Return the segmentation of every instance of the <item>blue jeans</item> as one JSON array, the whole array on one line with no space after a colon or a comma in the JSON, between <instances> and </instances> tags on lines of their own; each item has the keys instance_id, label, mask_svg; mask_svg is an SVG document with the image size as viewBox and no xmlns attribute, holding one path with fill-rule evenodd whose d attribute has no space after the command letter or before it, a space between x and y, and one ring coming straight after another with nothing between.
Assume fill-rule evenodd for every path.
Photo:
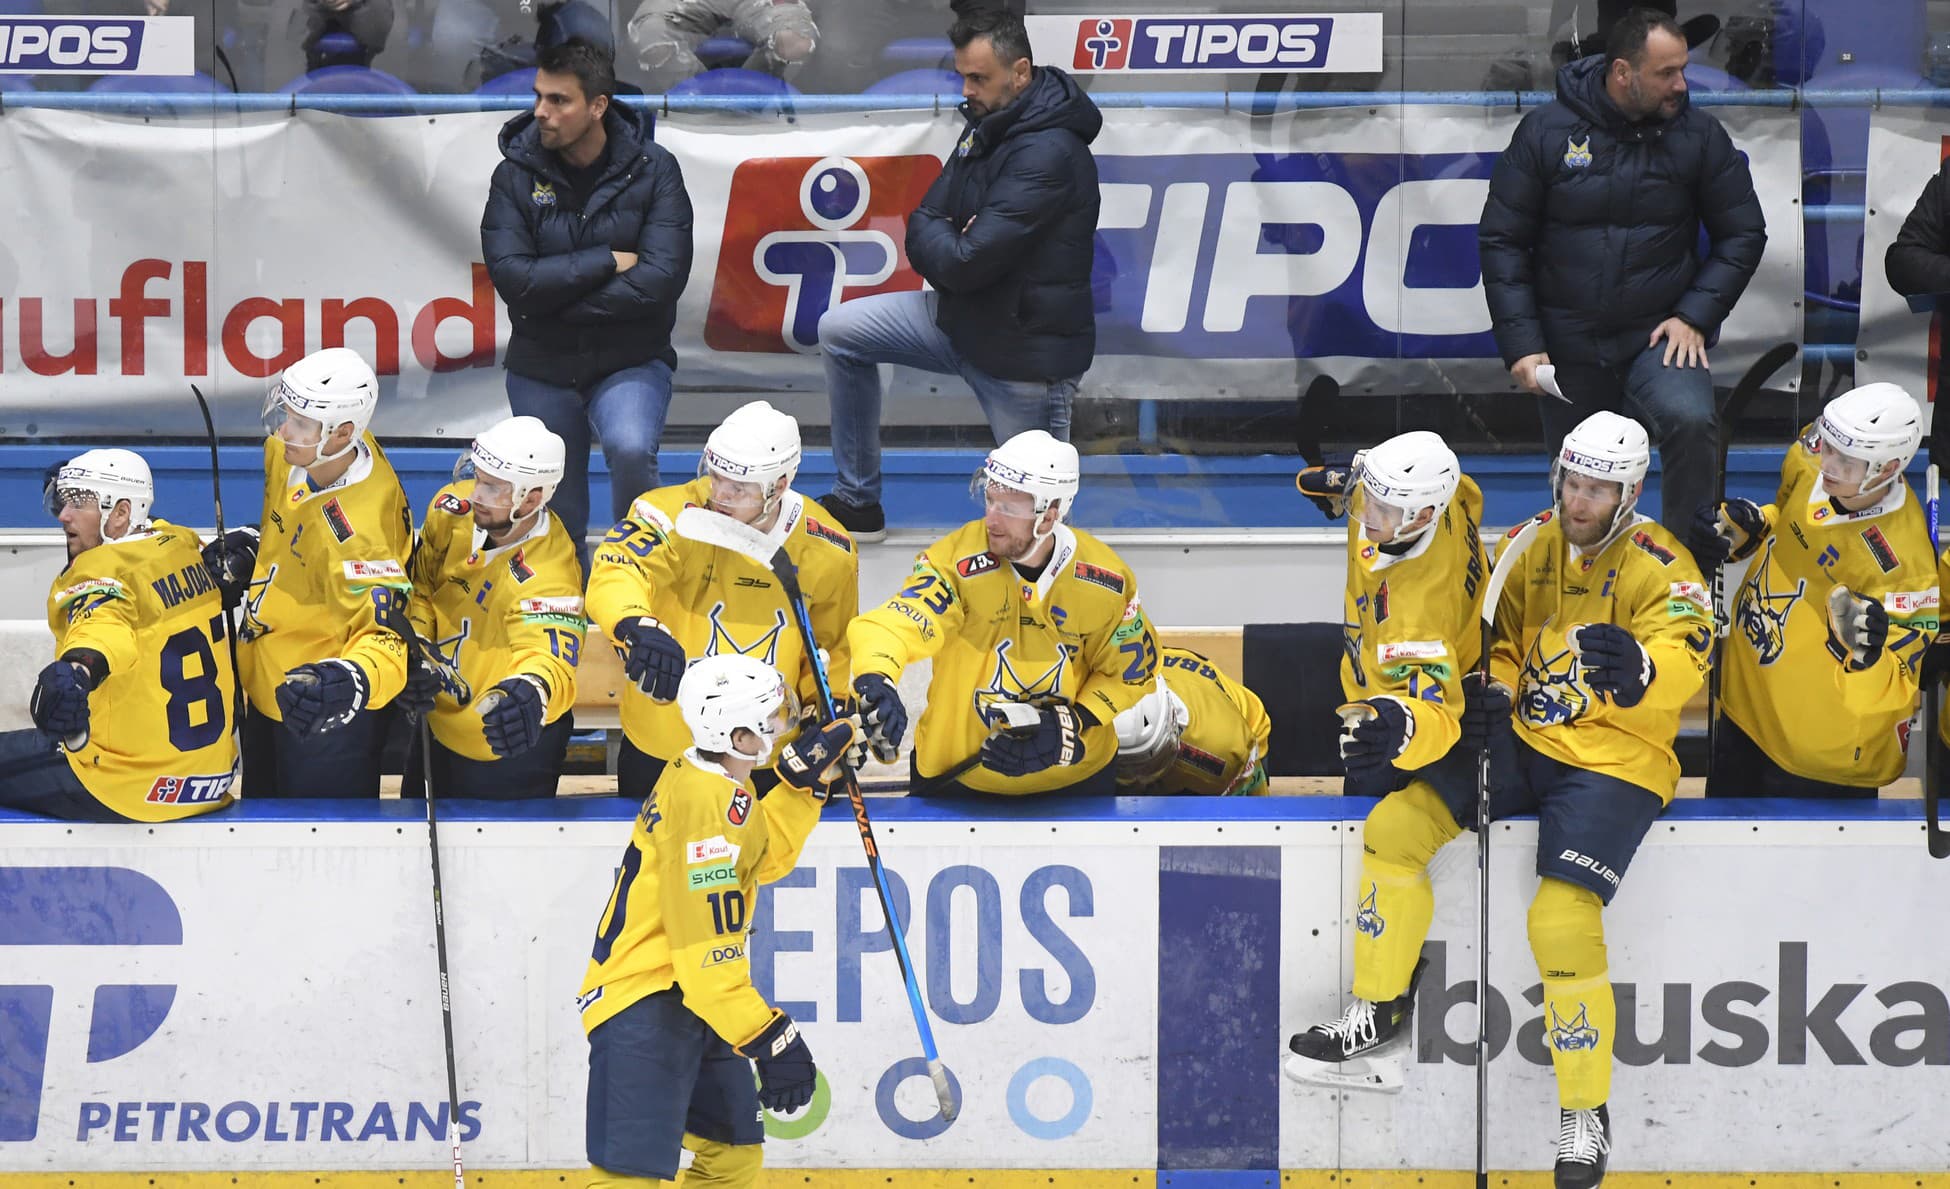
<instances>
[{"instance_id":1,"label":"blue jeans","mask_svg":"<svg viewBox=\"0 0 1950 1189\"><path fill-rule=\"evenodd\" d=\"M130 820L113 811L88 792L71 767L53 737L31 728L0 733L0 808L20 810L60 820L98 822L121 822Z\"/></svg>"},{"instance_id":2,"label":"blue jeans","mask_svg":"<svg viewBox=\"0 0 1950 1189\"><path fill-rule=\"evenodd\" d=\"M1667 367L1661 360L1667 344L1661 342L1643 350L1627 366L1559 365L1556 376L1570 403L1548 396L1540 397L1545 446L1554 456L1564 435L1592 413L1602 410L1620 412L1639 421L1660 453L1660 490L1659 522L1683 542L1697 508L1714 502L1719 495L1718 418L1711 373L1704 368Z\"/></svg>"},{"instance_id":3,"label":"blue jeans","mask_svg":"<svg viewBox=\"0 0 1950 1189\"><path fill-rule=\"evenodd\" d=\"M875 295L840 303L821 317L819 332L831 404L833 453L837 479L833 493L854 506L878 504L881 496L880 439L882 388L878 364L893 363L933 373L959 375L976 394L998 443L1031 429L1045 429L1061 441L1070 438L1071 405L1080 376L1047 381L1008 381L991 376L964 360L935 322L937 296L930 290Z\"/></svg>"},{"instance_id":4,"label":"blue jeans","mask_svg":"<svg viewBox=\"0 0 1950 1189\"><path fill-rule=\"evenodd\" d=\"M673 370L660 360L615 371L583 390L543 382L506 372L506 384L513 415L535 416L565 441L566 457L564 477L549 505L576 544L585 576L588 572L590 556L587 540L590 512L588 465L592 431L600 441L610 476L610 510L604 528L625 516L633 500L658 484L657 454L671 398Z\"/></svg>"}]
</instances>

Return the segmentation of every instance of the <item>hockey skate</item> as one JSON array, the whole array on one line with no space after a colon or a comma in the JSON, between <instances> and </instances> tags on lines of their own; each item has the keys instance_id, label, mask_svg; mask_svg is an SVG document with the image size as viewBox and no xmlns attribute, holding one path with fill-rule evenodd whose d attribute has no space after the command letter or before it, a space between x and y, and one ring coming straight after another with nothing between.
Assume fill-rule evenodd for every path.
<instances>
[{"instance_id":1,"label":"hockey skate","mask_svg":"<svg viewBox=\"0 0 1950 1189\"><path fill-rule=\"evenodd\" d=\"M1560 1128L1554 1174L1556 1189L1596 1189L1604 1180L1611 1143L1607 1106L1602 1104L1592 1110L1560 1110Z\"/></svg>"},{"instance_id":2,"label":"hockey skate","mask_svg":"<svg viewBox=\"0 0 1950 1189\"><path fill-rule=\"evenodd\" d=\"M1340 1019L1292 1036L1288 1044L1291 1054L1283 1065L1287 1076L1295 1081L1338 1088L1386 1093L1399 1093L1403 1084L1403 1056L1412 1037L1411 1021L1417 987L1427 961L1419 958L1406 991L1395 999L1380 1003L1354 998Z\"/></svg>"}]
</instances>

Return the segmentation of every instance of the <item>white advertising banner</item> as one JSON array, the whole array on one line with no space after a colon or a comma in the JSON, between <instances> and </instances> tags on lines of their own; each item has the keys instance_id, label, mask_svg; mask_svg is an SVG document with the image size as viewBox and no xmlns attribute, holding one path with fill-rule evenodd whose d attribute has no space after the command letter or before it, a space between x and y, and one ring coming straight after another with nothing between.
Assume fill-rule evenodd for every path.
<instances>
[{"instance_id":1,"label":"white advertising banner","mask_svg":"<svg viewBox=\"0 0 1950 1189\"><path fill-rule=\"evenodd\" d=\"M216 398L223 433L251 434L267 378L310 349L341 342L370 354L385 380L376 428L384 435L467 435L506 414L500 368L510 324L480 262L478 226L505 113L357 119L310 111L144 121L26 108L0 122L0 171L34 236L8 237L0 258L0 434L200 433L185 378ZM1288 397L1321 369L1361 392L1491 391L1510 386L1491 341L1474 236L1492 165L1520 116L1509 109L1374 106L1276 115L1113 108L1094 146L1103 198L1093 286L1099 337L1086 391L1125 397ZM662 119L656 137L680 159L695 212L695 262L675 323L679 389L823 392L818 316L842 299L923 286L903 253L904 219L931 182L962 127L952 111ZM1771 230L1762 268L1726 325L1713 361L1728 379L1773 343L1800 338L1799 121L1784 109L1715 108L1749 158ZM926 394L942 380L892 368L892 394Z\"/></svg>"},{"instance_id":2,"label":"white advertising banner","mask_svg":"<svg viewBox=\"0 0 1950 1189\"><path fill-rule=\"evenodd\" d=\"M1941 316L1931 309L1913 310L1908 300L1891 287L1884 265L1885 255L1930 179L1938 173L1950 142L1950 114L1938 109L1877 106L1871 111L1868 150L1867 211L1862 260L1862 286L1856 372L1858 383L1891 382L1902 385L1926 407L1937 399L1938 370L1943 359Z\"/></svg>"},{"instance_id":3,"label":"white advertising banner","mask_svg":"<svg viewBox=\"0 0 1950 1189\"><path fill-rule=\"evenodd\" d=\"M1286 1081L1276 1072L1287 1034L1337 1016L1345 1001L1360 845L1358 822L983 822L882 823L920 988L962 1108L953 1124L938 1121L904 992L852 823L823 823L795 873L761 898L748 943L758 989L800 1021L823 1078L802 1114L768 1120L767 1164L803 1168L1469 1168L1473 1155L1476 892L1472 838L1450 845L1432 867L1438 902L1404 1090L1398 1095L1339 1094ZM11 823L0 853L0 1170L437 1168L447 1160L445 1087L424 828L404 805L395 817L359 824L250 822L79 829ZM1950 905L1913 822L1680 822L1654 827L1605 919L1619 1012L1613 1110L1616 1170L1925 1170L1950 1164L1950 1139L1926 1105L1950 1096L1950 1013L1943 961L1928 944ZM630 823L443 821L445 895L464 1139L471 1168L580 1168L587 1047L573 1001ZM1533 823L1500 827L1493 856L1492 1167L1542 1169L1553 1152L1556 1104L1524 920L1535 879ZM1734 1103L1745 1103L1793 1128L1733 1126Z\"/></svg>"}]
</instances>

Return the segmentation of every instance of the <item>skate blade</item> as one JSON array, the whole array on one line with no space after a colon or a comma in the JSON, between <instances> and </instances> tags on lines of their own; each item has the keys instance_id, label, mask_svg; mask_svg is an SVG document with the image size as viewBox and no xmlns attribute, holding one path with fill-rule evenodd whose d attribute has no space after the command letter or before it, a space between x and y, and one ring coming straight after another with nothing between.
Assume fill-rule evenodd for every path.
<instances>
[{"instance_id":1,"label":"skate blade","mask_svg":"<svg viewBox=\"0 0 1950 1189\"><path fill-rule=\"evenodd\" d=\"M1337 1063L1321 1062L1295 1054L1289 1054L1283 1065L1284 1074L1290 1079L1303 1084L1318 1085L1337 1089L1392 1094L1400 1092L1403 1087L1403 1057L1399 1052L1374 1054Z\"/></svg>"}]
</instances>

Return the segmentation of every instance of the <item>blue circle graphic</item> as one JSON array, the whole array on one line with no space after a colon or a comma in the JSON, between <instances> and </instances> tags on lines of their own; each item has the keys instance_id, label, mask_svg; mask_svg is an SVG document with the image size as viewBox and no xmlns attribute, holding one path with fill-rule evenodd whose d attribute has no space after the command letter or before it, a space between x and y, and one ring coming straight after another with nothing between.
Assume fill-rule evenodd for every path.
<instances>
[{"instance_id":1,"label":"blue circle graphic","mask_svg":"<svg viewBox=\"0 0 1950 1189\"><path fill-rule=\"evenodd\" d=\"M1093 1104L1093 1091L1087 1076L1074 1064L1060 1058L1044 1057L1030 1061L1020 1068L1012 1078L1007 1089L1007 1103L1011 1118L1023 1132L1033 1138L1047 1140L1063 1139L1075 1133L1088 1120ZM1069 1086L1073 1100L1069 1111L1058 1120L1042 1120L1030 1112L1027 1102L1027 1091L1032 1084L1043 1077L1057 1077Z\"/></svg>"},{"instance_id":2,"label":"blue circle graphic","mask_svg":"<svg viewBox=\"0 0 1950 1189\"><path fill-rule=\"evenodd\" d=\"M907 1139L928 1140L942 1133L953 1123L937 1114L921 1121L910 1120L900 1113L894 1101L895 1092L901 1083L916 1076L928 1081L930 1075L926 1061L918 1056L897 1061L880 1077L875 1094L875 1105L882 1122L895 1134ZM958 1116L962 1097L961 1087L951 1069L947 1073L951 1100Z\"/></svg>"},{"instance_id":3,"label":"blue circle graphic","mask_svg":"<svg viewBox=\"0 0 1950 1189\"><path fill-rule=\"evenodd\" d=\"M859 181L850 170L835 166L822 171L810 186L809 199L816 214L821 218L838 222L847 222L857 215L862 204Z\"/></svg>"}]
</instances>

